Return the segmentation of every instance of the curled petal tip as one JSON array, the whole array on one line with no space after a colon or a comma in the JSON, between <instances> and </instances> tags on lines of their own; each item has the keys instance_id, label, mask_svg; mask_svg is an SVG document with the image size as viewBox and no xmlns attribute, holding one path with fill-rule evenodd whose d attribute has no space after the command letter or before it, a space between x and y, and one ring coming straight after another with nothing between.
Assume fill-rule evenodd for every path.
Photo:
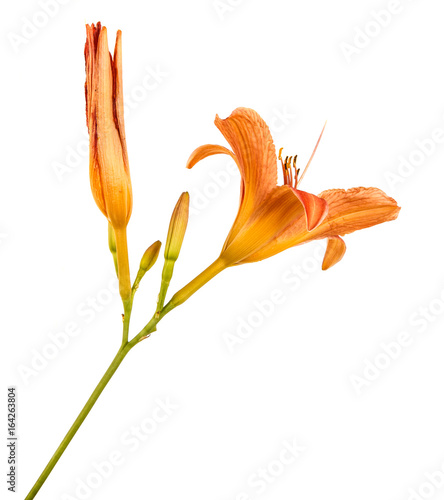
<instances>
[{"instance_id":1,"label":"curled petal tip","mask_svg":"<svg viewBox=\"0 0 444 500\"><path fill-rule=\"evenodd\" d=\"M301 203L304 209L305 213L307 231L311 231L320 225L327 215L328 213L328 203L323 199L315 195L297 189L293 189L294 193Z\"/></svg>"},{"instance_id":2,"label":"curled petal tip","mask_svg":"<svg viewBox=\"0 0 444 500\"><path fill-rule=\"evenodd\" d=\"M209 145L204 145L197 148L192 152L186 164L186 168L191 169L195 164L209 156L217 154L227 154L235 159L233 153L228 149L222 146L207 144Z\"/></svg>"},{"instance_id":3,"label":"curled petal tip","mask_svg":"<svg viewBox=\"0 0 444 500\"><path fill-rule=\"evenodd\" d=\"M322 265L322 270L327 270L336 264L342 259L345 254L346 250L346 246L344 241L339 236L335 236L328 239L327 246Z\"/></svg>"}]
</instances>

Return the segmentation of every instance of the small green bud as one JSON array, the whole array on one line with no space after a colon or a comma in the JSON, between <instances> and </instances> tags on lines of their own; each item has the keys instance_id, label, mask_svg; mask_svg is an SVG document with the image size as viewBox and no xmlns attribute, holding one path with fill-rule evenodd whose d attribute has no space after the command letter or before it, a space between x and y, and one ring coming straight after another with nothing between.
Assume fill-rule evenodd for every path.
<instances>
[{"instance_id":1,"label":"small green bud","mask_svg":"<svg viewBox=\"0 0 444 500\"><path fill-rule=\"evenodd\" d=\"M160 250L162 243L159 241L154 242L145 252L142 258L140 264L140 268L146 273L154 265L157 260Z\"/></svg>"},{"instance_id":2,"label":"small green bud","mask_svg":"<svg viewBox=\"0 0 444 500\"><path fill-rule=\"evenodd\" d=\"M140 264L139 270L136 277L133 287L133 291L137 290L138 287L141 280L144 276L153 266L157 260L160 251L161 245L162 245L160 241L156 241L147 249L142 257Z\"/></svg>"},{"instance_id":3,"label":"small green bud","mask_svg":"<svg viewBox=\"0 0 444 500\"><path fill-rule=\"evenodd\" d=\"M117 252L117 248L114 230L111 224L109 222L108 224L108 241L109 249L113 257L115 269L117 276L118 276Z\"/></svg>"}]
</instances>

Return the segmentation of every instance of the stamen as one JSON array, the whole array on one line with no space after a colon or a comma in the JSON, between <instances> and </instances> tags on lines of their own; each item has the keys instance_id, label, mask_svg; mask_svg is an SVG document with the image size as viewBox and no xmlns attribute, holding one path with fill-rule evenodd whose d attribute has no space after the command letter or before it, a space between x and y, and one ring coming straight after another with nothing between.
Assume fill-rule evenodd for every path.
<instances>
[{"instance_id":1,"label":"stamen","mask_svg":"<svg viewBox=\"0 0 444 500\"><path fill-rule=\"evenodd\" d=\"M321 139L326 126L327 121L325 123L322 130L314 149L310 158L302 174L299 179L298 183L300 183L302 180L312 160L314 156Z\"/></svg>"},{"instance_id":2,"label":"stamen","mask_svg":"<svg viewBox=\"0 0 444 500\"><path fill-rule=\"evenodd\" d=\"M293 174L291 166L292 156L290 156L288 160L288 163L286 163L287 169L287 170L289 173L289 185L292 186L293 186Z\"/></svg>"},{"instance_id":3,"label":"stamen","mask_svg":"<svg viewBox=\"0 0 444 500\"><path fill-rule=\"evenodd\" d=\"M278 159L281 161L282 171L283 169L284 184L287 184L288 180L288 176L287 174L285 165L283 160L282 159L282 154L283 148L280 148L279 151Z\"/></svg>"},{"instance_id":4,"label":"stamen","mask_svg":"<svg viewBox=\"0 0 444 500\"><path fill-rule=\"evenodd\" d=\"M288 161L288 156L286 156L284 162L284 183L287 184L289 183L289 175L287 163Z\"/></svg>"},{"instance_id":5,"label":"stamen","mask_svg":"<svg viewBox=\"0 0 444 500\"><path fill-rule=\"evenodd\" d=\"M293 161L293 167L295 171L295 176L294 185L295 189L297 187L298 179L298 175L299 171L296 167L297 155L295 155Z\"/></svg>"}]
</instances>

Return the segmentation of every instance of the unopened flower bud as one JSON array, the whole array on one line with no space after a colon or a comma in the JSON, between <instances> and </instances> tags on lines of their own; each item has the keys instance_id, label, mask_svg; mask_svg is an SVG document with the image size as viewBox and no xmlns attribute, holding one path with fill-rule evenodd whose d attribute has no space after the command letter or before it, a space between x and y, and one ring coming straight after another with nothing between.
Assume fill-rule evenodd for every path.
<instances>
[{"instance_id":1,"label":"unopened flower bud","mask_svg":"<svg viewBox=\"0 0 444 500\"><path fill-rule=\"evenodd\" d=\"M89 133L89 170L92 193L96 203L111 225L114 230L118 268L119 288L123 302L128 301L131 293L130 275L128 257L126 228L131 215L133 200L124 125L124 114L122 68L122 42L120 29L118 30L113 57L109 54L107 30L99 24L86 25L87 37L85 48L86 77L85 88L87 124Z\"/></svg>"},{"instance_id":2,"label":"unopened flower bud","mask_svg":"<svg viewBox=\"0 0 444 500\"><path fill-rule=\"evenodd\" d=\"M163 269L161 286L158 299L157 314L159 314L164 304L167 292L173 273L175 262L178 258L186 231L189 214L189 192L183 192L176 205L171 218L164 255L165 260Z\"/></svg>"},{"instance_id":3,"label":"unopened flower bud","mask_svg":"<svg viewBox=\"0 0 444 500\"><path fill-rule=\"evenodd\" d=\"M174 262L176 261L179 255L187 226L189 214L189 192L183 192L176 205L172 215L169 227L164 256L166 260Z\"/></svg>"},{"instance_id":4,"label":"unopened flower bud","mask_svg":"<svg viewBox=\"0 0 444 500\"><path fill-rule=\"evenodd\" d=\"M141 260L140 265L140 269L146 273L154 265L157 260L160 251L161 245L162 245L160 241L157 241L151 245L145 252Z\"/></svg>"},{"instance_id":5,"label":"unopened flower bud","mask_svg":"<svg viewBox=\"0 0 444 500\"><path fill-rule=\"evenodd\" d=\"M139 270L136 277L134 284L132 288L134 294L137 289L141 280L144 276L153 266L157 260L160 251L161 245L161 241L157 241L151 245L145 252L141 260Z\"/></svg>"},{"instance_id":6,"label":"unopened flower bud","mask_svg":"<svg viewBox=\"0 0 444 500\"><path fill-rule=\"evenodd\" d=\"M115 229L127 227L132 208L132 193L123 116L122 59L121 32L117 32L114 56L110 56L107 37L107 29L99 24L87 26L87 39L85 47L86 75L85 89L87 122L90 139L90 179L93 196L98 206Z\"/></svg>"}]
</instances>

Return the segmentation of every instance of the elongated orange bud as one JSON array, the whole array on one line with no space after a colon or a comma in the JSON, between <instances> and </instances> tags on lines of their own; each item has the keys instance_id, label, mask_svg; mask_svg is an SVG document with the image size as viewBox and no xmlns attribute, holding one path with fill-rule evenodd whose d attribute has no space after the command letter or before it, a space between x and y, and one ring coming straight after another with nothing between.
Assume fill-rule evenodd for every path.
<instances>
[{"instance_id":1,"label":"elongated orange bud","mask_svg":"<svg viewBox=\"0 0 444 500\"><path fill-rule=\"evenodd\" d=\"M128 300L131 293L131 288L127 249L126 228L132 212L132 192L124 126L123 110L122 53L121 31L117 32L115 48L113 57L109 52L106 28L99 23L86 26L87 37L85 48L86 82L85 87L87 124L90 138L89 157L89 170L92 193L98 207L106 217L114 230L119 281L120 295L124 301Z\"/></svg>"},{"instance_id":2,"label":"elongated orange bud","mask_svg":"<svg viewBox=\"0 0 444 500\"><path fill-rule=\"evenodd\" d=\"M125 227L128 223L132 208L132 193L123 117L122 61L121 32L117 32L114 58L110 55L108 47L107 30L99 24L86 25L87 39L85 47L86 81L85 85L87 122L90 138L90 179L93 196L98 206L115 229Z\"/></svg>"}]
</instances>

